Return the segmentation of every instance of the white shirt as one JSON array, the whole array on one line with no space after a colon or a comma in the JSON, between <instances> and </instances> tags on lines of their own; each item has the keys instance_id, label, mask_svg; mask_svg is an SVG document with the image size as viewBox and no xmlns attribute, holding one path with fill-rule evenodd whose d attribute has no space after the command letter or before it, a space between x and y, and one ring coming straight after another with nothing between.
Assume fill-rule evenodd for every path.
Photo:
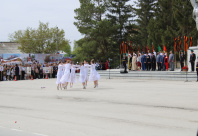
<instances>
[{"instance_id":1,"label":"white shirt","mask_svg":"<svg viewBox=\"0 0 198 136\"><path fill-rule=\"evenodd\" d=\"M156 52L153 52L153 53L156 58Z\"/></svg>"},{"instance_id":2,"label":"white shirt","mask_svg":"<svg viewBox=\"0 0 198 136\"><path fill-rule=\"evenodd\" d=\"M137 62L140 62L141 60L141 56L137 57Z\"/></svg>"}]
</instances>

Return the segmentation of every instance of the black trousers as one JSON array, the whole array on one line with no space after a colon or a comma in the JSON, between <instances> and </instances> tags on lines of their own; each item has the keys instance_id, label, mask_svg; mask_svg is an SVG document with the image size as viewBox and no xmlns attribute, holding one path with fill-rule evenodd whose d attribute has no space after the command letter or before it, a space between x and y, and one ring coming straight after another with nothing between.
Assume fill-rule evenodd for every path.
<instances>
[{"instance_id":1,"label":"black trousers","mask_svg":"<svg viewBox=\"0 0 198 136\"><path fill-rule=\"evenodd\" d=\"M158 67L158 71L161 71L161 63L159 62L157 63Z\"/></svg>"},{"instance_id":2,"label":"black trousers","mask_svg":"<svg viewBox=\"0 0 198 136\"><path fill-rule=\"evenodd\" d=\"M184 67L184 63L180 62L182 63L180 63L181 67L182 72L184 70L182 68Z\"/></svg>"},{"instance_id":3,"label":"black trousers","mask_svg":"<svg viewBox=\"0 0 198 136\"><path fill-rule=\"evenodd\" d=\"M198 80L198 70L197 72L197 82Z\"/></svg>"},{"instance_id":4,"label":"black trousers","mask_svg":"<svg viewBox=\"0 0 198 136\"><path fill-rule=\"evenodd\" d=\"M124 72L126 72L126 63L123 64L124 68Z\"/></svg>"},{"instance_id":5,"label":"black trousers","mask_svg":"<svg viewBox=\"0 0 198 136\"><path fill-rule=\"evenodd\" d=\"M146 63L146 67L147 71L150 71L151 67L151 63Z\"/></svg>"},{"instance_id":6,"label":"black trousers","mask_svg":"<svg viewBox=\"0 0 198 136\"><path fill-rule=\"evenodd\" d=\"M20 79L25 80L25 71L22 71L22 78Z\"/></svg>"},{"instance_id":7,"label":"black trousers","mask_svg":"<svg viewBox=\"0 0 198 136\"><path fill-rule=\"evenodd\" d=\"M161 67L162 71L165 71L166 68L164 67L166 67L164 63L161 63Z\"/></svg>"},{"instance_id":8,"label":"black trousers","mask_svg":"<svg viewBox=\"0 0 198 136\"><path fill-rule=\"evenodd\" d=\"M149 72L151 68L151 63L148 63L149 67Z\"/></svg>"},{"instance_id":9,"label":"black trousers","mask_svg":"<svg viewBox=\"0 0 198 136\"><path fill-rule=\"evenodd\" d=\"M194 62L191 62L191 70L194 71Z\"/></svg>"},{"instance_id":10,"label":"black trousers","mask_svg":"<svg viewBox=\"0 0 198 136\"><path fill-rule=\"evenodd\" d=\"M57 73L55 72L53 72L52 77L52 78L56 78L55 77Z\"/></svg>"},{"instance_id":11,"label":"black trousers","mask_svg":"<svg viewBox=\"0 0 198 136\"><path fill-rule=\"evenodd\" d=\"M35 73L35 77L36 79L39 78L39 73Z\"/></svg>"},{"instance_id":12,"label":"black trousers","mask_svg":"<svg viewBox=\"0 0 198 136\"><path fill-rule=\"evenodd\" d=\"M43 74L40 73L40 79L44 78L43 77Z\"/></svg>"},{"instance_id":13,"label":"black trousers","mask_svg":"<svg viewBox=\"0 0 198 136\"><path fill-rule=\"evenodd\" d=\"M152 71L155 71L156 69L156 63L152 63Z\"/></svg>"},{"instance_id":14,"label":"black trousers","mask_svg":"<svg viewBox=\"0 0 198 136\"><path fill-rule=\"evenodd\" d=\"M31 70L31 75L34 80L35 78L35 74L33 70Z\"/></svg>"}]
</instances>

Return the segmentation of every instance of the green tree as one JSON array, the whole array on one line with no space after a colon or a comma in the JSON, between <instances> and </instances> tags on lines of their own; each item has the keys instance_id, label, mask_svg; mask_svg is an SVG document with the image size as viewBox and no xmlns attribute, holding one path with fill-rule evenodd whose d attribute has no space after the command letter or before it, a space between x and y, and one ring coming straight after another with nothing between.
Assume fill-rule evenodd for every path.
<instances>
[{"instance_id":1,"label":"green tree","mask_svg":"<svg viewBox=\"0 0 198 136\"><path fill-rule=\"evenodd\" d=\"M65 33L64 30L61 30L56 27L49 28L49 24L47 23L45 23L39 22L39 27L36 29L30 28L30 27L25 30L19 30L10 35L10 40L13 41L20 43L22 45L18 48L22 51L20 52L29 53L42 53L53 54L60 50L62 50L66 52L67 53L71 53L71 48L69 44L69 41L64 38L65 37Z\"/></svg>"},{"instance_id":2,"label":"green tree","mask_svg":"<svg viewBox=\"0 0 198 136\"><path fill-rule=\"evenodd\" d=\"M122 41L126 41L126 40L130 39L130 32L134 33L133 32L133 25L131 25L133 22L133 17L135 17L134 13L133 12L133 6L129 4L126 4L131 0L108 0L108 8L107 10L108 12L106 16L107 16L108 20L110 20L115 29L114 32L115 30L113 37L114 35L114 40L117 41L117 45L119 45Z\"/></svg>"},{"instance_id":3,"label":"green tree","mask_svg":"<svg viewBox=\"0 0 198 136\"><path fill-rule=\"evenodd\" d=\"M135 8L135 10L137 17L137 27L138 33L139 31L137 38L138 36L140 46L146 46L148 43L148 39L150 36L147 29L148 29L148 27L150 20L154 17L154 13L156 0L139 0L135 3L137 4L137 8ZM149 46L151 47L151 43Z\"/></svg>"},{"instance_id":4,"label":"green tree","mask_svg":"<svg viewBox=\"0 0 198 136\"><path fill-rule=\"evenodd\" d=\"M81 39L77 41L76 42L73 54L77 55L76 56L75 60L79 59L80 60L85 59L89 60L93 58L97 60L100 60L104 61L109 58L113 59L113 62L112 66L120 64L119 63L119 45L121 40L120 36L125 38L124 39L129 35L126 31L130 30L129 26L131 27L129 22L131 21L129 19L131 16L132 11L131 6L125 4L129 0L123 0L123 1L119 3L120 5L120 19L116 20L113 18L117 16L117 13L114 13L113 10L117 10L116 7L112 7L112 4L118 4L116 1L108 0L80 0L80 7L75 10L75 14L76 14L75 18L76 20L74 23L78 29L79 32L85 36Z\"/></svg>"},{"instance_id":5,"label":"green tree","mask_svg":"<svg viewBox=\"0 0 198 136\"><path fill-rule=\"evenodd\" d=\"M194 40L193 44L196 45L196 41L197 33L196 26L195 22L192 17L192 11L193 9L190 3L190 1L182 0L171 0L173 1L167 0L159 0L155 3L155 7L154 18L151 19L147 28L149 37L148 42L149 44L153 43L156 47L156 49L158 45L166 45L168 51L169 50L174 50L174 38L176 38L179 36L182 40L182 46L183 44L183 39L182 39L184 35L190 37L192 36Z\"/></svg>"},{"instance_id":6,"label":"green tree","mask_svg":"<svg viewBox=\"0 0 198 136\"><path fill-rule=\"evenodd\" d=\"M182 39L183 37L184 36L193 37L193 45L196 46L197 44L197 42L198 32L196 28L196 24L193 18L192 17L193 8L190 2L191 1L181 0L174 0L175 2L174 6L173 7L173 13L176 21L179 27L179 30L177 31L177 35L181 37Z\"/></svg>"},{"instance_id":7,"label":"green tree","mask_svg":"<svg viewBox=\"0 0 198 136\"><path fill-rule=\"evenodd\" d=\"M76 42L79 48L83 49L81 51L85 56L87 58L91 56L92 57L96 59L101 59L105 58L107 59L111 54L113 47L111 46L112 40L111 42L111 37L113 33L114 27L109 20L104 18L107 4L106 6L106 1L104 0L103 1L99 0L80 0L81 5L80 8L75 9L75 11L76 17L75 15L76 22L73 23L75 24L78 29L79 32L84 35L84 38L83 38ZM78 56L79 54L80 53L76 54Z\"/></svg>"},{"instance_id":8,"label":"green tree","mask_svg":"<svg viewBox=\"0 0 198 136\"><path fill-rule=\"evenodd\" d=\"M151 19L147 28L149 37L148 38L148 43L151 45L153 43L156 49L160 46L165 45L168 50L173 50L174 48L174 38L178 29L175 18L174 18L173 14L173 10L174 0L171 1L167 0L158 0L158 2L154 4L156 5L155 7L154 18Z\"/></svg>"}]
</instances>

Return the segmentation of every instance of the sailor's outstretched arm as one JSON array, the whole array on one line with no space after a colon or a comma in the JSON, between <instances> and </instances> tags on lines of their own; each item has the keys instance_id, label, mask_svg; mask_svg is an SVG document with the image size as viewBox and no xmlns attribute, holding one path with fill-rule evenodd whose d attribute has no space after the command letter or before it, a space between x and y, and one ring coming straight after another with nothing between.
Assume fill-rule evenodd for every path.
<instances>
[{"instance_id":1,"label":"sailor's outstretched arm","mask_svg":"<svg viewBox=\"0 0 198 136\"><path fill-rule=\"evenodd\" d=\"M80 68L80 65L73 65L74 68Z\"/></svg>"},{"instance_id":2,"label":"sailor's outstretched arm","mask_svg":"<svg viewBox=\"0 0 198 136\"><path fill-rule=\"evenodd\" d=\"M90 68L92 66L90 65L86 65L85 68Z\"/></svg>"}]
</instances>

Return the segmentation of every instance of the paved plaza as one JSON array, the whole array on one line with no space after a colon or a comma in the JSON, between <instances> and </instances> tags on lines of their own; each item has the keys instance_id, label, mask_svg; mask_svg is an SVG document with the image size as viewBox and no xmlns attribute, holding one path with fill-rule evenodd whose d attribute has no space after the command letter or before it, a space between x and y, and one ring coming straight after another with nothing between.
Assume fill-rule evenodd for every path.
<instances>
[{"instance_id":1,"label":"paved plaza","mask_svg":"<svg viewBox=\"0 0 198 136\"><path fill-rule=\"evenodd\" d=\"M123 79L108 79L104 78L99 81L99 88L93 89L93 83L89 82L86 90L83 90L80 83L75 84L73 88L66 90L56 90L55 79L51 79L20 81L12 81L0 82L0 136L83 136L196 136L198 125L198 82L169 81L147 80Z\"/></svg>"}]
</instances>

